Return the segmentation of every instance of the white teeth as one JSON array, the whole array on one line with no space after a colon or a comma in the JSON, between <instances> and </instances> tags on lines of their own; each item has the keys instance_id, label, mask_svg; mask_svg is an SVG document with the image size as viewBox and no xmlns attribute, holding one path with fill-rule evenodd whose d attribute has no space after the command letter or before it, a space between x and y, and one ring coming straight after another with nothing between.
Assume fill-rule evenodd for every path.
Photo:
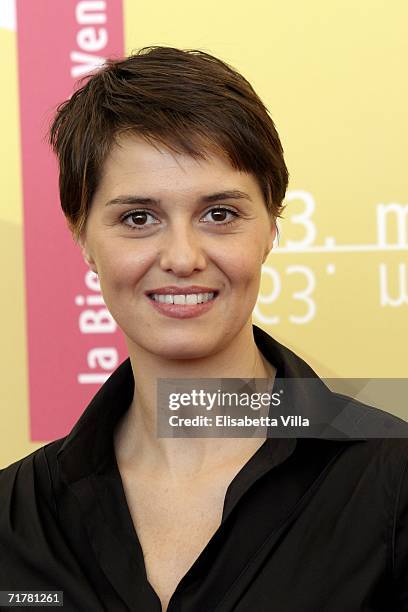
<instances>
[{"instance_id":1,"label":"white teeth","mask_svg":"<svg viewBox=\"0 0 408 612\"><path fill-rule=\"evenodd\" d=\"M210 293L186 294L172 295L152 294L151 297L154 300L162 303L173 304L171 303L182 305L194 305L198 303L206 302L214 298L215 292L208 292Z\"/></svg>"}]
</instances>

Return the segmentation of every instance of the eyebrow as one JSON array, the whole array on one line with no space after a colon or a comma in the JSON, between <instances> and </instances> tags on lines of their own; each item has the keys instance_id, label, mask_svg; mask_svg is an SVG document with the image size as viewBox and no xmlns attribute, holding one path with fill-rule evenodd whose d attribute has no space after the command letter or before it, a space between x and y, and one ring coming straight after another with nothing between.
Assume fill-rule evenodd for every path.
<instances>
[{"instance_id":1,"label":"eyebrow","mask_svg":"<svg viewBox=\"0 0 408 612\"><path fill-rule=\"evenodd\" d=\"M106 204L106 206L115 205L132 205L136 204L145 205L155 205L161 207L161 200L149 197L134 195L121 195L109 200ZM250 195L240 190L228 190L203 196L198 199L198 203L212 203L229 199L242 200L244 199L252 201Z\"/></svg>"}]
</instances>

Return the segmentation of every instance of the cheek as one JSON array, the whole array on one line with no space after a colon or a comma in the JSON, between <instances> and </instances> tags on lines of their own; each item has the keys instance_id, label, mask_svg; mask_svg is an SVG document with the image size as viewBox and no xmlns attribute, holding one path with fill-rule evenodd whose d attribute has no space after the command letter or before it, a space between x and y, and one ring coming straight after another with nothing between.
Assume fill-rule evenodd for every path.
<instances>
[{"instance_id":1,"label":"cheek","mask_svg":"<svg viewBox=\"0 0 408 612\"><path fill-rule=\"evenodd\" d=\"M125 251L123 250L111 250L108 252L100 253L101 257L99 261L99 276L101 291L103 298L107 308L121 329L125 329L129 315L129 308L132 308L144 289L143 281L151 267L155 257L155 253Z\"/></svg>"},{"instance_id":2,"label":"cheek","mask_svg":"<svg viewBox=\"0 0 408 612\"><path fill-rule=\"evenodd\" d=\"M153 249L149 250L137 251L127 248L125 249L111 249L104 252L100 253L99 265L101 282L103 282L107 285L118 287L133 283L141 278L151 266L155 259L156 254Z\"/></svg>"},{"instance_id":3,"label":"cheek","mask_svg":"<svg viewBox=\"0 0 408 612\"><path fill-rule=\"evenodd\" d=\"M262 257L258 248L247 248L246 248L231 254L228 261L228 267L230 279L247 287L250 285L258 283L261 275Z\"/></svg>"}]
</instances>

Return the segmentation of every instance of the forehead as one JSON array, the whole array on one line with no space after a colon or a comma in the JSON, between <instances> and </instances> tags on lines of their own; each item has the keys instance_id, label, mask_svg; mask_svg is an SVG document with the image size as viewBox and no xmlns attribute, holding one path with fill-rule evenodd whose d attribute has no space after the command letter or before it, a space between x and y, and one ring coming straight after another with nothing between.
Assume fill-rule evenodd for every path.
<instances>
[{"instance_id":1,"label":"forehead","mask_svg":"<svg viewBox=\"0 0 408 612\"><path fill-rule=\"evenodd\" d=\"M232 166L227 157L220 152L209 149L205 151L205 158L198 159L183 153L177 153L162 144L149 142L142 138L134 135L121 135L112 147L102 168L101 178L98 191L109 192L109 195L117 195L115 191L137 187L146 190L159 190L163 192L185 191L187 192L217 188L230 189L250 189L253 195L262 196L257 180L249 173L238 171Z\"/></svg>"}]
</instances>

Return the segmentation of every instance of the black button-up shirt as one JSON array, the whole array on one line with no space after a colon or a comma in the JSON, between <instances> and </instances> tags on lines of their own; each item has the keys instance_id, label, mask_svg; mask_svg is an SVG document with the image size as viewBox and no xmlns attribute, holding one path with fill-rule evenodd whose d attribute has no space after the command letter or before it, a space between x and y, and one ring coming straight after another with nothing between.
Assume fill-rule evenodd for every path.
<instances>
[{"instance_id":1,"label":"black button-up shirt","mask_svg":"<svg viewBox=\"0 0 408 612\"><path fill-rule=\"evenodd\" d=\"M233 479L226 492L221 525L176 588L169 603L168 612L408 612L408 439L355 439L281 438L267 439ZM147 580L143 552L131 518L115 456L113 442L114 426L133 401L134 381L130 360L125 360L100 389L68 436L49 444L0 471L0 591L55 590L64 591L64 610L75 612L161 612L160 599ZM265 358L277 368L277 378L319 378L301 358L254 325L254 339ZM328 405L338 398L321 383Z\"/></svg>"}]
</instances>

